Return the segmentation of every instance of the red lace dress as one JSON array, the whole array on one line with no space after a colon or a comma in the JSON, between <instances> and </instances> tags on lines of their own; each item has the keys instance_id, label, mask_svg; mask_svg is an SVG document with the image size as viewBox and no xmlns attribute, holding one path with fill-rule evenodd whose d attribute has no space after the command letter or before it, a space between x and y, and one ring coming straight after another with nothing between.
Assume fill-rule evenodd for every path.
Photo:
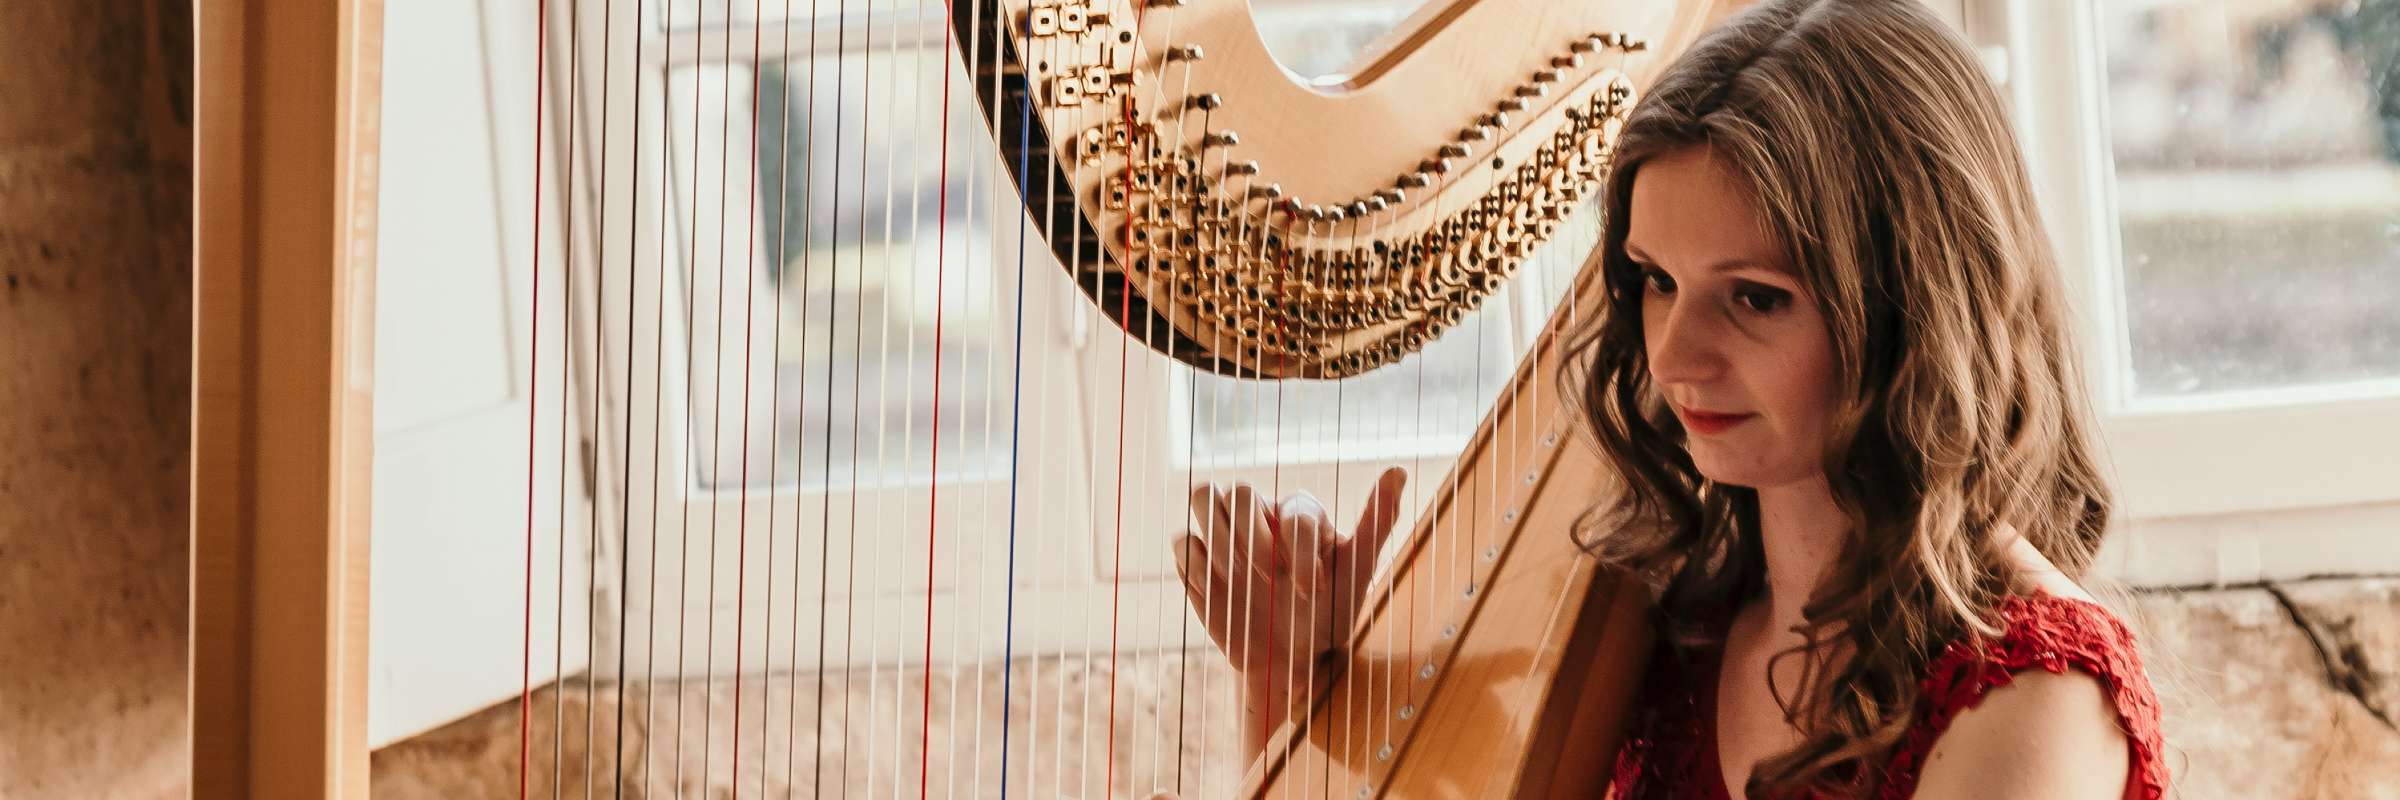
<instances>
[{"instance_id":1,"label":"red lace dress","mask_svg":"<svg viewBox=\"0 0 2400 800\"><path fill-rule=\"evenodd\" d=\"M1916 721L1891 755L1887 782L1876 796L1890 800L1903 800L1914 793L1922 766L1936 740L1959 712L1974 707L1990 690L2010 683L2017 672L2041 667L2059 675L2072 668L2100 678L2109 691L2129 744L2129 774L2124 797L2128 800L2159 800L2169 778L2160 753L2159 710L2129 630L2105 609L2087 602L2039 594L2005 601L2000 611L2006 631L1996 639L1973 639L1954 644L1933 660L1923 680ZM1653 658L1641 694L1646 706L1619 753L1608 797L1618 800L1729 800L1714 729L1721 650L1697 651L1683 656L1662 642Z\"/></svg>"}]
</instances>

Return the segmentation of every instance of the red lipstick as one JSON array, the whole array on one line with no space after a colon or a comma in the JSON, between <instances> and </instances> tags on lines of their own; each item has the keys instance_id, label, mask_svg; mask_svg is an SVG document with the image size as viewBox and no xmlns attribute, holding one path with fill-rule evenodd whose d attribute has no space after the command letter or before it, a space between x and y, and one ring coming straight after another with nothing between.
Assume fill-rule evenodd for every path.
<instances>
[{"instance_id":1,"label":"red lipstick","mask_svg":"<svg viewBox=\"0 0 2400 800\"><path fill-rule=\"evenodd\" d=\"M1684 409L1678 408L1678 413L1688 430L1699 435L1711 435L1723 432L1758 416L1750 413L1736 414Z\"/></svg>"}]
</instances>

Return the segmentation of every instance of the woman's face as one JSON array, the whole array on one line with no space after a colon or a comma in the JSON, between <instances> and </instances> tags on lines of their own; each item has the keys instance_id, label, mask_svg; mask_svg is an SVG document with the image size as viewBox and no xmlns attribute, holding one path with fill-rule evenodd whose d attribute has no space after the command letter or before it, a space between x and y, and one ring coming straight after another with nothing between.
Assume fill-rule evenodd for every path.
<instances>
[{"instance_id":1,"label":"woman's face","mask_svg":"<svg viewBox=\"0 0 2400 800\"><path fill-rule=\"evenodd\" d=\"M1832 349L1822 316L1783 249L1769 237L1749 188L1707 147L1687 147L1644 162L1633 184L1626 254L1644 275L1642 321L1650 373L1688 432L1686 446L1701 474L1718 483L1766 489L1815 478L1822 472L1824 420L1828 412Z\"/></svg>"}]
</instances>

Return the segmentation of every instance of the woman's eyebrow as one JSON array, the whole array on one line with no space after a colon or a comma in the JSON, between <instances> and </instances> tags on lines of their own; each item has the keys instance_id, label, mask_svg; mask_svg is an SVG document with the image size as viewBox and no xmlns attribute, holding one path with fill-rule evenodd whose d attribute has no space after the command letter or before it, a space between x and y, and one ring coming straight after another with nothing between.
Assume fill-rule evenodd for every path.
<instances>
[{"instance_id":1,"label":"woman's eyebrow","mask_svg":"<svg viewBox=\"0 0 2400 800\"><path fill-rule=\"evenodd\" d=\"M1735 258L1713 264L1708 270L1712 272L1725 273L1748 271L1760 271L1778 274L1783 274L1783 270L1779 269L1770 263L1751 258Z\"/></svg>"},{"instance_id":2,"label":"woman's eyebrow","mask_svg":"<svg viewBox=\"0 0 2400 800\"><path fill-rule=\"evenodd\" d=\"M1709 265L1705 271L1715 273L1726 273L1753 270L1779 274L1787 273L1768 261L1746 256L1738 256ZM1629 260L1645 264L1654 264L1656 260L1636 244L1629 241L1623 247L1625 255Z\"/></svg>"}]
</instances>

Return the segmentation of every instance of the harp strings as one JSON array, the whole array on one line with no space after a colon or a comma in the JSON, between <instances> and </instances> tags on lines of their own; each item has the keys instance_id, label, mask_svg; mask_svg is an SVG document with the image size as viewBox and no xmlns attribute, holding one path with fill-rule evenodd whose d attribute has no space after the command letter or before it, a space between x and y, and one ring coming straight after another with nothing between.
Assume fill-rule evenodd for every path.
<instances>
[{"instance_id":1,"label":"harp strings","mask_svg":"<svg viewBox=\"0 0 2400 800\"><path fill-rule=\"evenodd\" d=\"M906 32L934 11L866 0L615 0L541 6L544 95L569 127L595 114L599 124L542 138L556 173L535 176L566 222L554 285L535 273L533 388L555 379L555 441L557 547L549 658L535 659L536 517L529 505L523 762L532 766L534 669L591 674L550 688L581 691L584 718L554 700L548 756L553 794L676 796L724 778L741 797L779 782L802 793L935 794L1057 791L1092 799L1147 780L1194 795L1230 794L1241 769L1204 744L1241 724L1204 701L1241 688L1200 667L1209 649L1176 668L1173 650L1201 641L1175 580L1136 580L1135 555L1158 538L1144 509L1183 507L1184 486L1252 477L1268 499L1302 488L1327 492L1336 525L1349 530L1354 441L1428 438L1430 428L1472 427L1479 408L1434 405L1427 356L1393 368L1417 385L1413 399L1359 403L1361 378L1343 378L1321 393L1279 379L1203 393L1201 370L1134 349L1167 333L1154 316L1118 331L1102 306L1069 297L1081 364L1034 356L1061 320L1029 313L1028 293L1046 291L1026 227L1083 232L1001 179L952 111L962 90L987 108L1034 103L994 80L955 85L959 57L970 80L1001 57L974 36L1001 7L981 0L943 6L939 49ZM1386 708L1421 705L1424 684L1412 676L1498 527L1479 519L1522 464L1468 481L1427 474L1420 456L1404 507L1452 509L1433 522L1424 579L1369 583L1397 624L1381 625L1383 659L1344 679L1327 715L1340 727L1377 733L1342 738L1353 764L1397 731ZM1276 605L1285 586L1201 581L1200 606L1244 616L1233 624L1302 649L1347 635ZM1051 587L1085 557L1062 536L1021 537L1020 524L1050 524L1073 496L1108 574L1098 616ZM1298 227L1360 248L1443 205L1421 193L1384 211ZM1135 404L1166 400L1144 386L1183 393L1179 466L1135 434L1161 422ZM1231 241L1264 257L1266 235L1295 221L1270 203L1240 202ZM1006 151L1039 195L1097 169L1061 149L1058 172ZM1154 109L1191 93L1190 62L1165 62L1140 86ZM1025 442L1081 437L1080 476L1028 460ZM1521 416L1476 445L1521 461L1539 425ZM931 284L929 337L888 293L926 277ZM1302 758L1291 791L1342 792L1333 763ZM1072 400L1081 393L1080 431L1024 416L1026 406ZM1215 131L1206 109L1159 121L1169 142ZM1299 694L1326 683L1314 659L1296 659L1278 681ZM1361 551L1330 566L1337 583L1367 583L1377 554ZM1491 324L1477 321L1471 397L1483 395ZM1095 243L1075 242L1067 274L1096 281ZM1179 11L1159 9L1140 23L1174 47ZM997 460L1006 485L988 493L961 485ZM550 75L551 25L562 24L567 76ZM1070 662L1087 680L1018 682ZM1275 529L1236 545L1290 547L1293 530ZM589 508L575 506L572 475L592 468ZM987 675L997 667L997 724L985 726ZM1230 154L1200 150L1201 174L1224 174ZM1163 677L1137 689L1123 679L1154 663ZM923 591L897 595L870 590L894 577ZM541 357L548 336L569 340L556 364ZM585 763L570 764L569 727L580 729ZM1032 113L1016 114L1015 142L1032 139ZM1519 404L1542 403L1540 382L1517 388ZM1556 257L1527 272L1555 285ZM1063 63L1053 39L1028 54ZM870 280L886 287L879 310L865 298ZM1116 296L1116 317L1133 320L1130 295ZM1277 555L1244 551L1240 560L1268 565ZM1244 198L1253 176L1226 177ZM1138 666L1135 648L1167 648Z\"/></svg>"},{"instance_id":2,"label":"harp strings","mask_svg":"<svg viewBox=\"0 0 2400 800\"><path fill-rule=\"evenodd\" d=\"M535 378L528 387L527 511L526 590L525 624L526 628L524 687L520 700L520 731L529 731L531 726L531 676L534 662L533 639L535 556L534 530L536 523L538 469L535 463L540 427L541 319L539 299L541 295L541 239L536 235L532 247L534 265L532 326L535 337L529 357L529 371ZM548 87L546 57L536 60L536 108L542 107ZM531 742L528 736L520 735L520 762L527 766L520 770L520 795L525 793L526 773L530 773ZM538 0L536 18L544 23L537 35L537 54L547 49L547 0ZM535 178L538 187L543 172L539 158L542 122L537 111L536 130L537 152ZM555 626L554 653L563 653L565 626L561 624ZM533 219L540 221L543 209L541 194L537 189L533 203ZM558 563L562 573L566 556L562 545ZM565 518L558 519L563 537ZM560 729L559 720L553 720L553 730ZM554 766L560 761L559 754L553 753ZM565 605L561 602L559 607L562 614ZM566 415L561 414L562 427ZM564 508L563 495L559 507Z\"/></svg>"}]
</instances>

